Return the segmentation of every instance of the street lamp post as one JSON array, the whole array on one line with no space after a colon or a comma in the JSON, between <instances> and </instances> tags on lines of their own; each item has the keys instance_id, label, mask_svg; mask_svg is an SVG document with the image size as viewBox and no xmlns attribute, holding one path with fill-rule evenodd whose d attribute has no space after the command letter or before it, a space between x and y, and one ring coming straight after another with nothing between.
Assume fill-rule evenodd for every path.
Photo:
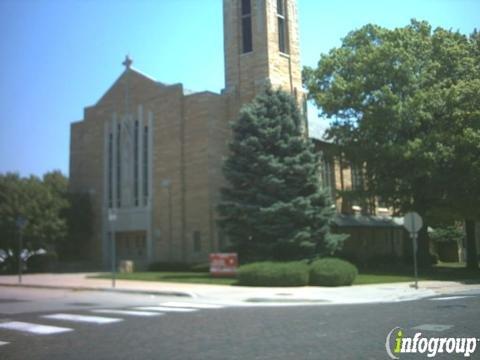
<instances>
[{"instance_id":1,"label":"street lamp post","mask_svg":"<svg viewBox=\"0 0 480 360\"><path fill-rule=\"evenodd\" d=\"M21 254L23 246L23 242L22 235L23 232L21 228L19 229L19 233L18 240L19 238L18 247L18 283L21 284L22 282L22 263Z\"/></svg>"},{"instance_id":2,"label":"street lamp post","mask_svg":"<svg viewBox=\"0 0 480 360\"><path fill-rule=\"evenodd\" d=\"M411 234L413 251L414 269L414 288L418 290L418 266L417 262L418 244L418 234L415 232Z\"/></svg>"},{"instance_id":3,"label":"street lamp post","mask_svg":"<svg viewBox=\"0 0 480 360\"><path fill-rule=\"evenodd\" d=\"M117 214L115 213L114 209L110 209L108 215L108 220L110 224L110 228L111 248L111 279L112 283L111 284L112 288L115 288L116 284L116 248L115 233L115 229L114 224L117 218Z\"/></svg>"},{"instance_id":4,"label":"street lamp post","mask_svg":"<svg viewBox=\"0 0 480 360\"><path fill-rule=\"evenodd\" d=\"M21 284L22 282L22 265L21 254L23 246L23 230L27 224L27 220L24 217L20 216L17 218L16 225L17 225L19 234L18 235L18 283Z\"/></svg>"},{"instance_id":5,"label":"street lamp post","mask_svg":"<svg viewBox=\"0 0 480 360\"><path fill-rule=\"evenodd\" d=\"M166 189L167 189L168 193L168 212L169 232L169 255L170 261L172 258L172 251L173 253L172 244L172 206L171 185L171 180L169 179L165 179L161 181L161 186Z\"/></svg>"}]
</instances>

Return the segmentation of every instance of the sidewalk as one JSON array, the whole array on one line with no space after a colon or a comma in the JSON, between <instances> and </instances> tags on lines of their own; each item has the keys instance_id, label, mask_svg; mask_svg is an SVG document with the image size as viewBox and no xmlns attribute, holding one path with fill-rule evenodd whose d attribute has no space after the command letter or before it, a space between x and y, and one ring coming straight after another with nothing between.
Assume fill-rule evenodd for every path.
<instances>
[{"instance_id":1,"label":"sidewalk","mask_svg":"<svg viewBox=\"0 0 480 360\"><path fill-rule=\"evenodd\" d=\"M76 274L30 274L22 276L22 285L18 285L18 279L17 275L0 276L0 286L18 286L44 288L57 288L77 290L112 291L130 293L188 297L195 298L201 301L210 301L240 306L257 305L320 304L349 304L395 302L412 300L458 292L480 289L480 284L470 285L453 282L428 281L420 282L418 290L412 288L410 283L378 284L374 285L361 285L331 288L327 287L278 287L266 288L197 284L117 280L115 290L111 286L111 280L105 279L92 279L87 277L96 273L78 273Z\"/></svg>"}]
</instances>

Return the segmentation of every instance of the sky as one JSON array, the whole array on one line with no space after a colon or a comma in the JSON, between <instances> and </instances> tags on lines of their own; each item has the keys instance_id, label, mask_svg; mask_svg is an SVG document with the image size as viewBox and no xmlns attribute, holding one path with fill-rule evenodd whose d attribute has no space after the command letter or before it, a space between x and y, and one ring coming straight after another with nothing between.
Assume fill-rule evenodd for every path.
<instances>
[{"instance_id":1,"label":"sky","mask_svg":"<svg viewBox=\"0 0 480 360\"><path fill-rule=\"evenodd\" d=\"M222 0L0 0L0 173L19 172L23 177L32 174L40 176L50 170L60 170L68 176L70 123L82 119L84 107L94 105L123 71L122 61L127 53L133 58L135 68L164 83L183 83L186 88L198 91L205 90L220 92L224 83ZM347 33L371 22L389 28L402 27L408 24L411 18L428 21L434 28L439 26L468 34L480 26L480 0L297 0L298 6L302 66L315 66L321 54L341 45L341 40ZM328 123L317 116L315 108L309 107L310 133L319 137Z\"/></svg>"}]
</instances>

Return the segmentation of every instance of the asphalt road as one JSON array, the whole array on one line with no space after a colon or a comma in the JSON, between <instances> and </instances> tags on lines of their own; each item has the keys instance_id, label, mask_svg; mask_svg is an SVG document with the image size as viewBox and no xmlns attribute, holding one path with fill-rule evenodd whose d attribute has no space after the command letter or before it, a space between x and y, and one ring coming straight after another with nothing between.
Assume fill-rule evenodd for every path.
<instances>
[{"instance_id":1,"label":"asphalt road","mask_svg":"<svg viewBox=\"0 0 480 360\"><path fill-rule=\"evenodd\" d=\"M480 337L480 293L459 294L402 303L355 305L323 305L268 307L235 307L201 308L201 299L124 294L114 294L106 292L78 292L0 287L0 345L0 359L177 359L182 360L205 359L213 360L242 359L388 359L385 344L387 334L397 326L412 335L419 330L424 336L449 337ZM400 359L427 359L427 355L401 354ZM60 333L38 334L29 331L65 331ZM480 359L480 348L469 358ZM464 358L457 354L437 358ZM153 310L144 307L164 306Z\"/></svg>"}]
</instances>

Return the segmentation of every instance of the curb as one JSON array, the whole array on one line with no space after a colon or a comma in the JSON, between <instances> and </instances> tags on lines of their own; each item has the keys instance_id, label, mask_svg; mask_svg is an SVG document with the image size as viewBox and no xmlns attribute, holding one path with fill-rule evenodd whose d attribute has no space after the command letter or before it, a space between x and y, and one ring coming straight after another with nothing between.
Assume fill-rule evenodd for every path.
<instances>
[{"instance_id":1,"label":"curb","mask_svg":"<svg viewBox=\"0 0 480 360\"><path fill-rule=\"evenodd\" d=\"M258 304L267 303L290 304L320 304L324 305L332 303L330 300L320 299L304 299L300 298L296 299L269 298L262 298L258 297L260 298L249 298L242 300L246 303Z\"/></svg>"},{"instance_id":2,"label":"curb","mask_svg":"<svg viewBox=\"0 0 480 360\"><path fill-rule=\"evenodd\" d=\"M158 295L168 296L185 297L195 298L197 296L195 294L187 292L173 291L149 290L122 289L112 288L104 288L86 287L60 286L44 285L22 284L8 284L0 283L0 286L15 287L46 289L73 290L71 291L94 291L111 292L131 294Z\"/></svg>"}]
</instances>

